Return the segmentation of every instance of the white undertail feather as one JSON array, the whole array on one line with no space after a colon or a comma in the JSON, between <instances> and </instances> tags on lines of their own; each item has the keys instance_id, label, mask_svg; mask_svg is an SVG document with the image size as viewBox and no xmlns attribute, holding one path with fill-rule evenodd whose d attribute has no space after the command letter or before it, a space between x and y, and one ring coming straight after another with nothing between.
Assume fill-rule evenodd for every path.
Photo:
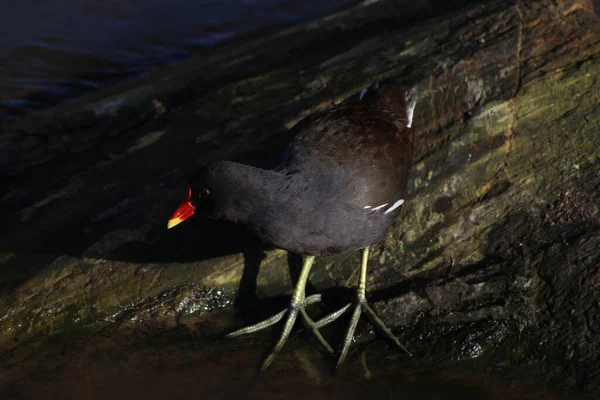
<instances>
[{"instance_id":1,"label":"white undertail feather","mask_svg":"<svg viewBox=\"0 0 600 400\"><path fill-rule=\"evenodd\" d=\"M400 206L404 203L404 199L399 199L401 200L396 201L390 208L386 210L384 214L387 214L391 212Z\"/></svg>"},{"instance_id":2,"label":"white undertail feather","mask_svg":"<svg viewBox=\"0 0 600 400\"><path fill-rule=\"evenodd\" d=\"M363 88L360 94L359 99L360 100L362 100L364 96L367 92L368 90L367 88Z\"/></svg>"},{"instance_id":3,"label":"white undertail feather","mask_svg":"<svg viewBox=\"0 0 600 400\"><path fill-rule=\"evenodd\" d=\"M407 119L407 127L409 128L412 126L414 110L416 106L416 97L414 94L414 89L411 89L406 92L405 96Z\"/></svg>"},{"instance_id":4,"label":"white undertail feather","mask_svg":"<svg viewBox=\"0 0 600 400\"><path fill-rule=\"evenodd\" d=\"M374 211L376 211L386 206L387 206L388 203L384 203L386 204L383 204L372 209Z\"/></svg>"},{"instance_id":5,"label":"white undertail feather","mask_svg":"<svg viewBox=\"0 0 600 400\"><path fill-rule=\"evenodd\" d=\"M404 203L404 199L400 199L396 202L386 210L384 214L387 214L393 211ZM376 207L368 206L370 205L364 206L363 205L363 209L370 211L377 211L387 206L390 203L386 203Z\"/></svg>"}]
</instances>

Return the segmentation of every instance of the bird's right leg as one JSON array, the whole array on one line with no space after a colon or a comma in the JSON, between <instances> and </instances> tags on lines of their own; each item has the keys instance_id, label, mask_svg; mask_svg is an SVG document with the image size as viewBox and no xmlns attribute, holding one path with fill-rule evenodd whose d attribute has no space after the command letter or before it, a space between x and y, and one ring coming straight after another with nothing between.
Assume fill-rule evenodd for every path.
<instances>
[{"instance_id":1,"label":"bird's right leg","mask_svg":"<svg viewBox=\"0 0 600 400\"><path fill-rule=\"evenodd\" d=\"M313 295L305 298L305 289L309 274L315 258L314 256L307 256L304 261L302 269L288 308L265 320L254 325L237 330L227 335L227 337L233 337L256 332L271 326L279 322L287 313L287 318L284 324L283 330L271 353L267 356L262 365L261 369L265 370L272 362L285 343L288 338L299 313L301 314L305 325L310 329L320 343L332 354L334 353L330 345L327 343L318 330L319 327L326 324L315 323L306 313L305 308L307 305L315 303L321 300L321 294Z\"/></svg>"},{"instance_id":2,"label":"bird's right leg","mask_svg":"<svg viewBox=\"0 0 600 400\"><path fill-rule=\"evenodd\" d=\"M354 304L354 310L348 327L346 333L342 348L337 363L336 368L342 364L347 356L350 345L354 337L354 333L361 315L363 313L367 316L371 323L387 338L398 347L410 355L410 353L398 340L392 332L375 312L368 303L366 299L367 264L368 264L369 248L363 248L359 283L356 300ZM346 311L352 304L352 302L341 309L325 317L316 323L319 328L334 321Z\"/></svg>"}]
</instances>

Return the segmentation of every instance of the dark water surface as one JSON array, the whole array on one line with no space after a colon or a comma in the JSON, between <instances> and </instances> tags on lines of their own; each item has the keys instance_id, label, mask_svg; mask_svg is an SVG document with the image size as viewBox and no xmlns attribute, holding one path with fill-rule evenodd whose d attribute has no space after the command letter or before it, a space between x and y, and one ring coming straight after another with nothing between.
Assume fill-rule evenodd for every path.
<instances>
[{"instance_id":1,"label":"dark water surface","mask_svg":"<svg viewBox=\"0 0 600 400\"><path fill-rule=\"evenodd\" d=\"M257 367L272 343L269 333L265 332L250 338L227 340L218 334L206 336L207 324L203 323L190 330L182 326L157 332L153 330L128 334L104 331L85 338L54 337L44 343L30 343L29 352L12 351L1 355L0 378L0 399L25 399L99 400L108 399L235 399L328 400L332 399L473 400L541 400L580 399L577 393L558 390L526 375L516 376L497 372L512 369L509 358L500 362L500 367L478 368L476 359L459 365L423 365L401 352L392 350L380 339L353 346L347 361L337 372L333 373L334 358L321 352L303 336L294 333L269 370L258 375ZM216 333L221 322L218 315L210 315L210 323Z\"/></svg>"},{"instance_id":2,"label":"dark water surface","mask_svg":"<svg viewBox=\"0 0 600 400\"><path fill-rule=\"evenodd\" d=\"M282 0L173 0L168 2L155 0L65 0L58 2L42 2L38 0L4 1L0 18L0 120L17 118L32 110L42 109L66 99L83 94L162 65L186 59L201 49L248 32L277 27L286 27L311 20L357 3L357 0L306 0L302 1Z\"/></svg>"}]
</instances>

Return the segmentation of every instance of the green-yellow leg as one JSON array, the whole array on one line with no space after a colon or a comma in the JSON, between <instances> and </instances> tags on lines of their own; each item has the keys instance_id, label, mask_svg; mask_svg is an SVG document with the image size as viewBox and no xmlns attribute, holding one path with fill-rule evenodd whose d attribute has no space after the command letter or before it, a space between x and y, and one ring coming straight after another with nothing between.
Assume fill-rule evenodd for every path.
<instances>
[{"instance_id":1,"label":"green-yellow leg","mask_svg":"<svg viewBox=\"0 0 600 400\"><path fill-rule=\"evenodd\" d=\"M359 285L357 292L357 299L351 319L343 344L336 367L339 367L344 361L348 353L349 348L353 338L356 327L360 318L361 313L364 312L372 324L383 334L397 346L410 355L410 353L397 339L390 330L369 305L366 299L366 290L367 268L369 252L369 248L364 248L362 254L362 258ZM340 310L325 317L316 323L317 327L321 327L336 320L340 316L352 305L350 303Z\"/></svg>"},{"instance_id":2,"label":"green-yellow leg","mask_svg":"<svg viewBox=\"0 0 600 400\"><path fill-rule=\"evenodd\" d=\"M309 274L315 258L314 256L307 256L304 261L300 275L291 298L289 309L284 310L268 319L251 326L240 329L227 335L227 337L234 337L258 331L273 325L280 321L284 315L288 315L284 325L283 330L279 339L271 353L267 356L262 365L261 370L265 370L272 362L285 343L288 338L299 313L302 315L304 324L309 327L319 341L329 352L333 354L333 348L327 343L318 330L321 325L315 322L309 317L305 311L306 306L317 302L321 300L321 295L315 295L305 298L305 289Z\"/></svg>"}]
</instances>

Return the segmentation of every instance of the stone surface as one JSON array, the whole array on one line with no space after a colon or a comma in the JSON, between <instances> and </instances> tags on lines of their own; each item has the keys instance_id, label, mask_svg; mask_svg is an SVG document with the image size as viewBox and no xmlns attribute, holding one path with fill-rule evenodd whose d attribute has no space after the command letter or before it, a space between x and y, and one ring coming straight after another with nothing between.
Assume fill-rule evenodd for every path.
<instances>
[{"instance_id":1,"label":"stone surface","mask_svg":"<svg viewBox=\"0 0 600 400\"><path fill-rule=\"evenodd\" d=\"M5 127L0 134L2 176L0 282L0 357L6 375L21 360L31 360L49 341L110 331L112 335L185 328L194 331L194 338L210 337L241 325L231 305L235 303L249 321L285 305L299 261L280 250L270 250L238 226L215 221L193 221L166 232L166 220L183 195L184 181L205 161L226 158L267 165L267 155L285 141L287 129L303 117L354 96L376 79L393 76L418 90L414 124L419 142L410 191L400 219L371 257L368 291L381 316L398 331L420 366L471 362L500 374L505 371L536 373L548 384L600 394L599 364L600 296L597 291L600 261L600 186L599 25L590 0L539 0L526 2L498 1L476 4L450 14L434 16L391 1L379 1L284 33L227 47L212 57L196 59ZM323 290L326 302L313 311L320 314L341 303L358 277L358 254L319 259L311 277L312 290ZM213 339L210 346L226 346Z\"/></svg>"}]
</instances>

